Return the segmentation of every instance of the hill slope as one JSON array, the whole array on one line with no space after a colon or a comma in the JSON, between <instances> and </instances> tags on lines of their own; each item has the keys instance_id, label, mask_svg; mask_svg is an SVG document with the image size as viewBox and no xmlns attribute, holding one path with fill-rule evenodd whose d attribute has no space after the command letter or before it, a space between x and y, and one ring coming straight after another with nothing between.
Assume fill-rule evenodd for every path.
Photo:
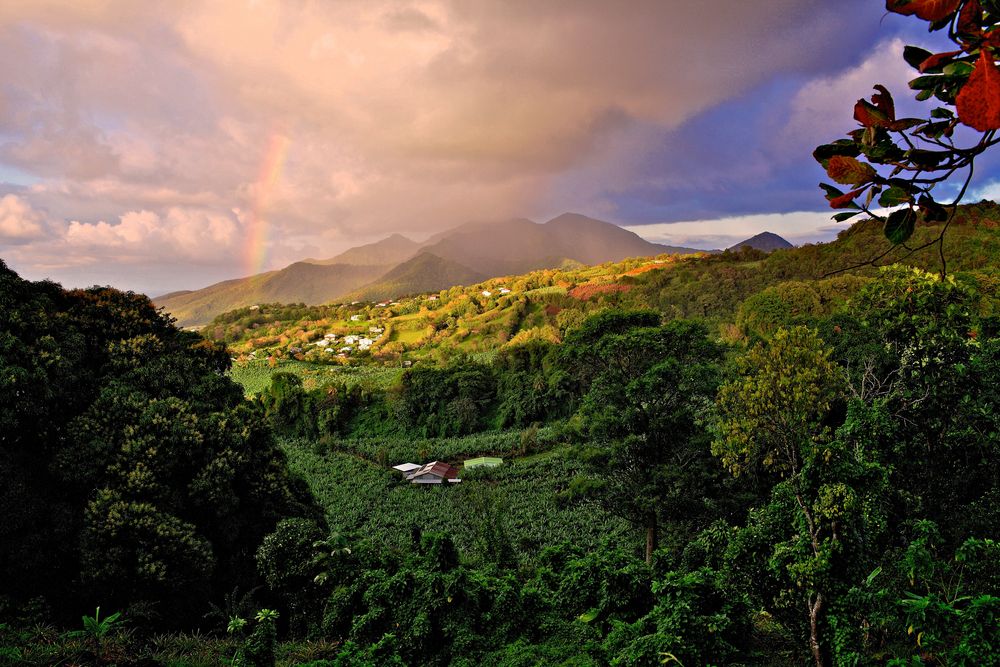
<instances>
[{"instance_id":1,"label":"hill slope","mask_svg":"<svg viewBox=\"0 0 1000 667\"><path fill-rule=\"evenodd\" d=\"M376 242L355 247L348 250L334 257L322 260L307 259L303 262L320 265L331 265L338 264L360 266L368 265L391 266L410 259L416 254L423 244L415 242L400 234L392 234L391 236Z\"/></svg>"},{"instance_id":2,"label":"hill slope","mask_svg":"<svg viewBox=\"0 0 1000 667\"><path fill-rule=\"evenodd\" d=\"M467 285L479 282L489 277L454 261L442 258L429 251L422 251L411 259L398 265L373 282L350 294L349 299L374 301L394 298L401 295L422 292L430 292L457 285Z\"/></svg>"},{"instance_id":3,"label":"hill slope","mask_svg":"<svg viewBox=\"0 0 1000 667\"><path fill-rule=\"evenodd\" d=\"M387 267L381 266L339 264L327 266L298 262L278 271L274 271L239 279L224 281L199 290L169 294L156 299L155 303L177 319L180 326L191 326L206 323L221 312L265 302L320 304L339 298L383 273Z\"/></svg>"}]
</instances>

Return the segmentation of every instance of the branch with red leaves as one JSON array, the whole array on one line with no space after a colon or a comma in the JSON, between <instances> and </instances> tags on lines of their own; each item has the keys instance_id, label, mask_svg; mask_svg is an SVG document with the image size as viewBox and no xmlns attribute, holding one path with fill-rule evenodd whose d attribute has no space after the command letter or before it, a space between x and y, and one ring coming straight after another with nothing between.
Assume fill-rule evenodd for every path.
<instances>
[{"instance_id":1,"label":"branch with red leaves","mask_svg":"<svg viewBox=\"0 0 1000 667\"><path fill-rule=\"evenodd\" d=\"M931 32L945 30L957 49L935 54L910 45L904 49L904 59L920 73L909 84L919 102L935 99L942 104L931 110L926 118L897 118L893 96L883 85L876 85L872 100L858 99L853 116L860 126L842 139L818 147L813 154L834 183L849 187L845 192L834 185L820 184L832 208L845 210L833 218L842 222L862 213L883 221L886 238L895 246L904 245L913 233L920 212L926 222L946 222L934 243L943 244L944 232L967 190L977 157L1000 141L1000 70L996 62L1000 54L1000 0L886 0L886 10L927 21ZM934 190L951 181L964 182L957 197L946 203L937 200ZM896 209L883 218L870 210L875 201L880 207ZM959 132L960 138L955 137L959 125L969 129Z\"/></svg>"}]
</instances>

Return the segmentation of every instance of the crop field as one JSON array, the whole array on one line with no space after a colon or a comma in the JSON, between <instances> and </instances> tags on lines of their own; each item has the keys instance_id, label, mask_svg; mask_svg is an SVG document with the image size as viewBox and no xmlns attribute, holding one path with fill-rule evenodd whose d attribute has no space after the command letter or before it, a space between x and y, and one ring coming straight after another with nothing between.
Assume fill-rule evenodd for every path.
<instances>
[{"instance_id":1,"label":"crop field","mask_svg":"<svg viewBox=\"0 0 1000 667\"><path fill-rule=\"evenodd\" d=\"M287 439L283 444L292 471L303 476L327 514L331 529L349 535L349 539L376 542L387 548L400 548L410 540L412 529L450 533L461 551L476 554L482 531L500 528L506 535L521 558L535 557L544 547L570 541L586 549L616 546L636 547L640 541L632 528L591 502L562 501L560 494L582 470L582 465L557 451L538 458L510 459L504 448L494 453L505 458L503 466L463 472L461 484L417 486L407 483L400 474L388 467L395 459L385 461L387 468L338 448L320 455L309 442ZM419 455L454 451L480 452L483 441L462 445L457 438L440 443L414 442L410 454L398 458L421 461ZM405 454L405 450L393 446L393 453ZM458 463L462 457L449 458Z\"/></svg>"}]
</instances>

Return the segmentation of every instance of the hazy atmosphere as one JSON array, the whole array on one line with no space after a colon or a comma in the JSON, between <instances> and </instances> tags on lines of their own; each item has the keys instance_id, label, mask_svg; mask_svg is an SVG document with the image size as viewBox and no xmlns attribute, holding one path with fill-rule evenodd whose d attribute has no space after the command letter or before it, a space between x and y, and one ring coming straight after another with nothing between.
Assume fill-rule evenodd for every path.
<instances>
[{"instance_id":1,"label":"hazy atmosphere","mask_svg":"<svg viewBox=\"0 0 1000 667\"><path fill-rule=\"evenodd\" d=\"M823 175L810 150L853 126L849 101L868 93L873 79L904 92L910 69L901 59L902 39L926 43L932 36L873 2L788 0L714 2L709 22L703 2L630 2L630 12L607 2L251 2L8 2L0 4L0 249L11 267L33 279L49 277L71 286L107 284L156 294L281 267L305 257L324 257L397 231L417 240L469 220L527 217L539 222L569 210L626 226L652 241L706 248L722 247L768 228L796 243L832 238L836 230L816 185Z\"/></svg>"}]
</instances>

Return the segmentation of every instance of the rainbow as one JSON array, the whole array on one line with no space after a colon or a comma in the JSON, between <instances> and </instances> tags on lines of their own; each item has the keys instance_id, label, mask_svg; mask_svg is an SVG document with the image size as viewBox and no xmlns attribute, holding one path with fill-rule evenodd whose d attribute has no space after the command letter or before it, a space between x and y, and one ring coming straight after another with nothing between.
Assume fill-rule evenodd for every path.
<instances>
[{"instance_id":1,"label":"rainbow","mask_svg":"<svg viewBox=\"0 0 1000 667\"><path fill-rule=\"evenodd\" d=\"M258 177L253 190L253 204L248 223L245 254L248 275L258 274L264 270L267 260L269 224L266 216L267 208L281 174L287 155L289 140L287 136L279 132L273 132L259 170Z\"/></svg>"}]
</instances>

